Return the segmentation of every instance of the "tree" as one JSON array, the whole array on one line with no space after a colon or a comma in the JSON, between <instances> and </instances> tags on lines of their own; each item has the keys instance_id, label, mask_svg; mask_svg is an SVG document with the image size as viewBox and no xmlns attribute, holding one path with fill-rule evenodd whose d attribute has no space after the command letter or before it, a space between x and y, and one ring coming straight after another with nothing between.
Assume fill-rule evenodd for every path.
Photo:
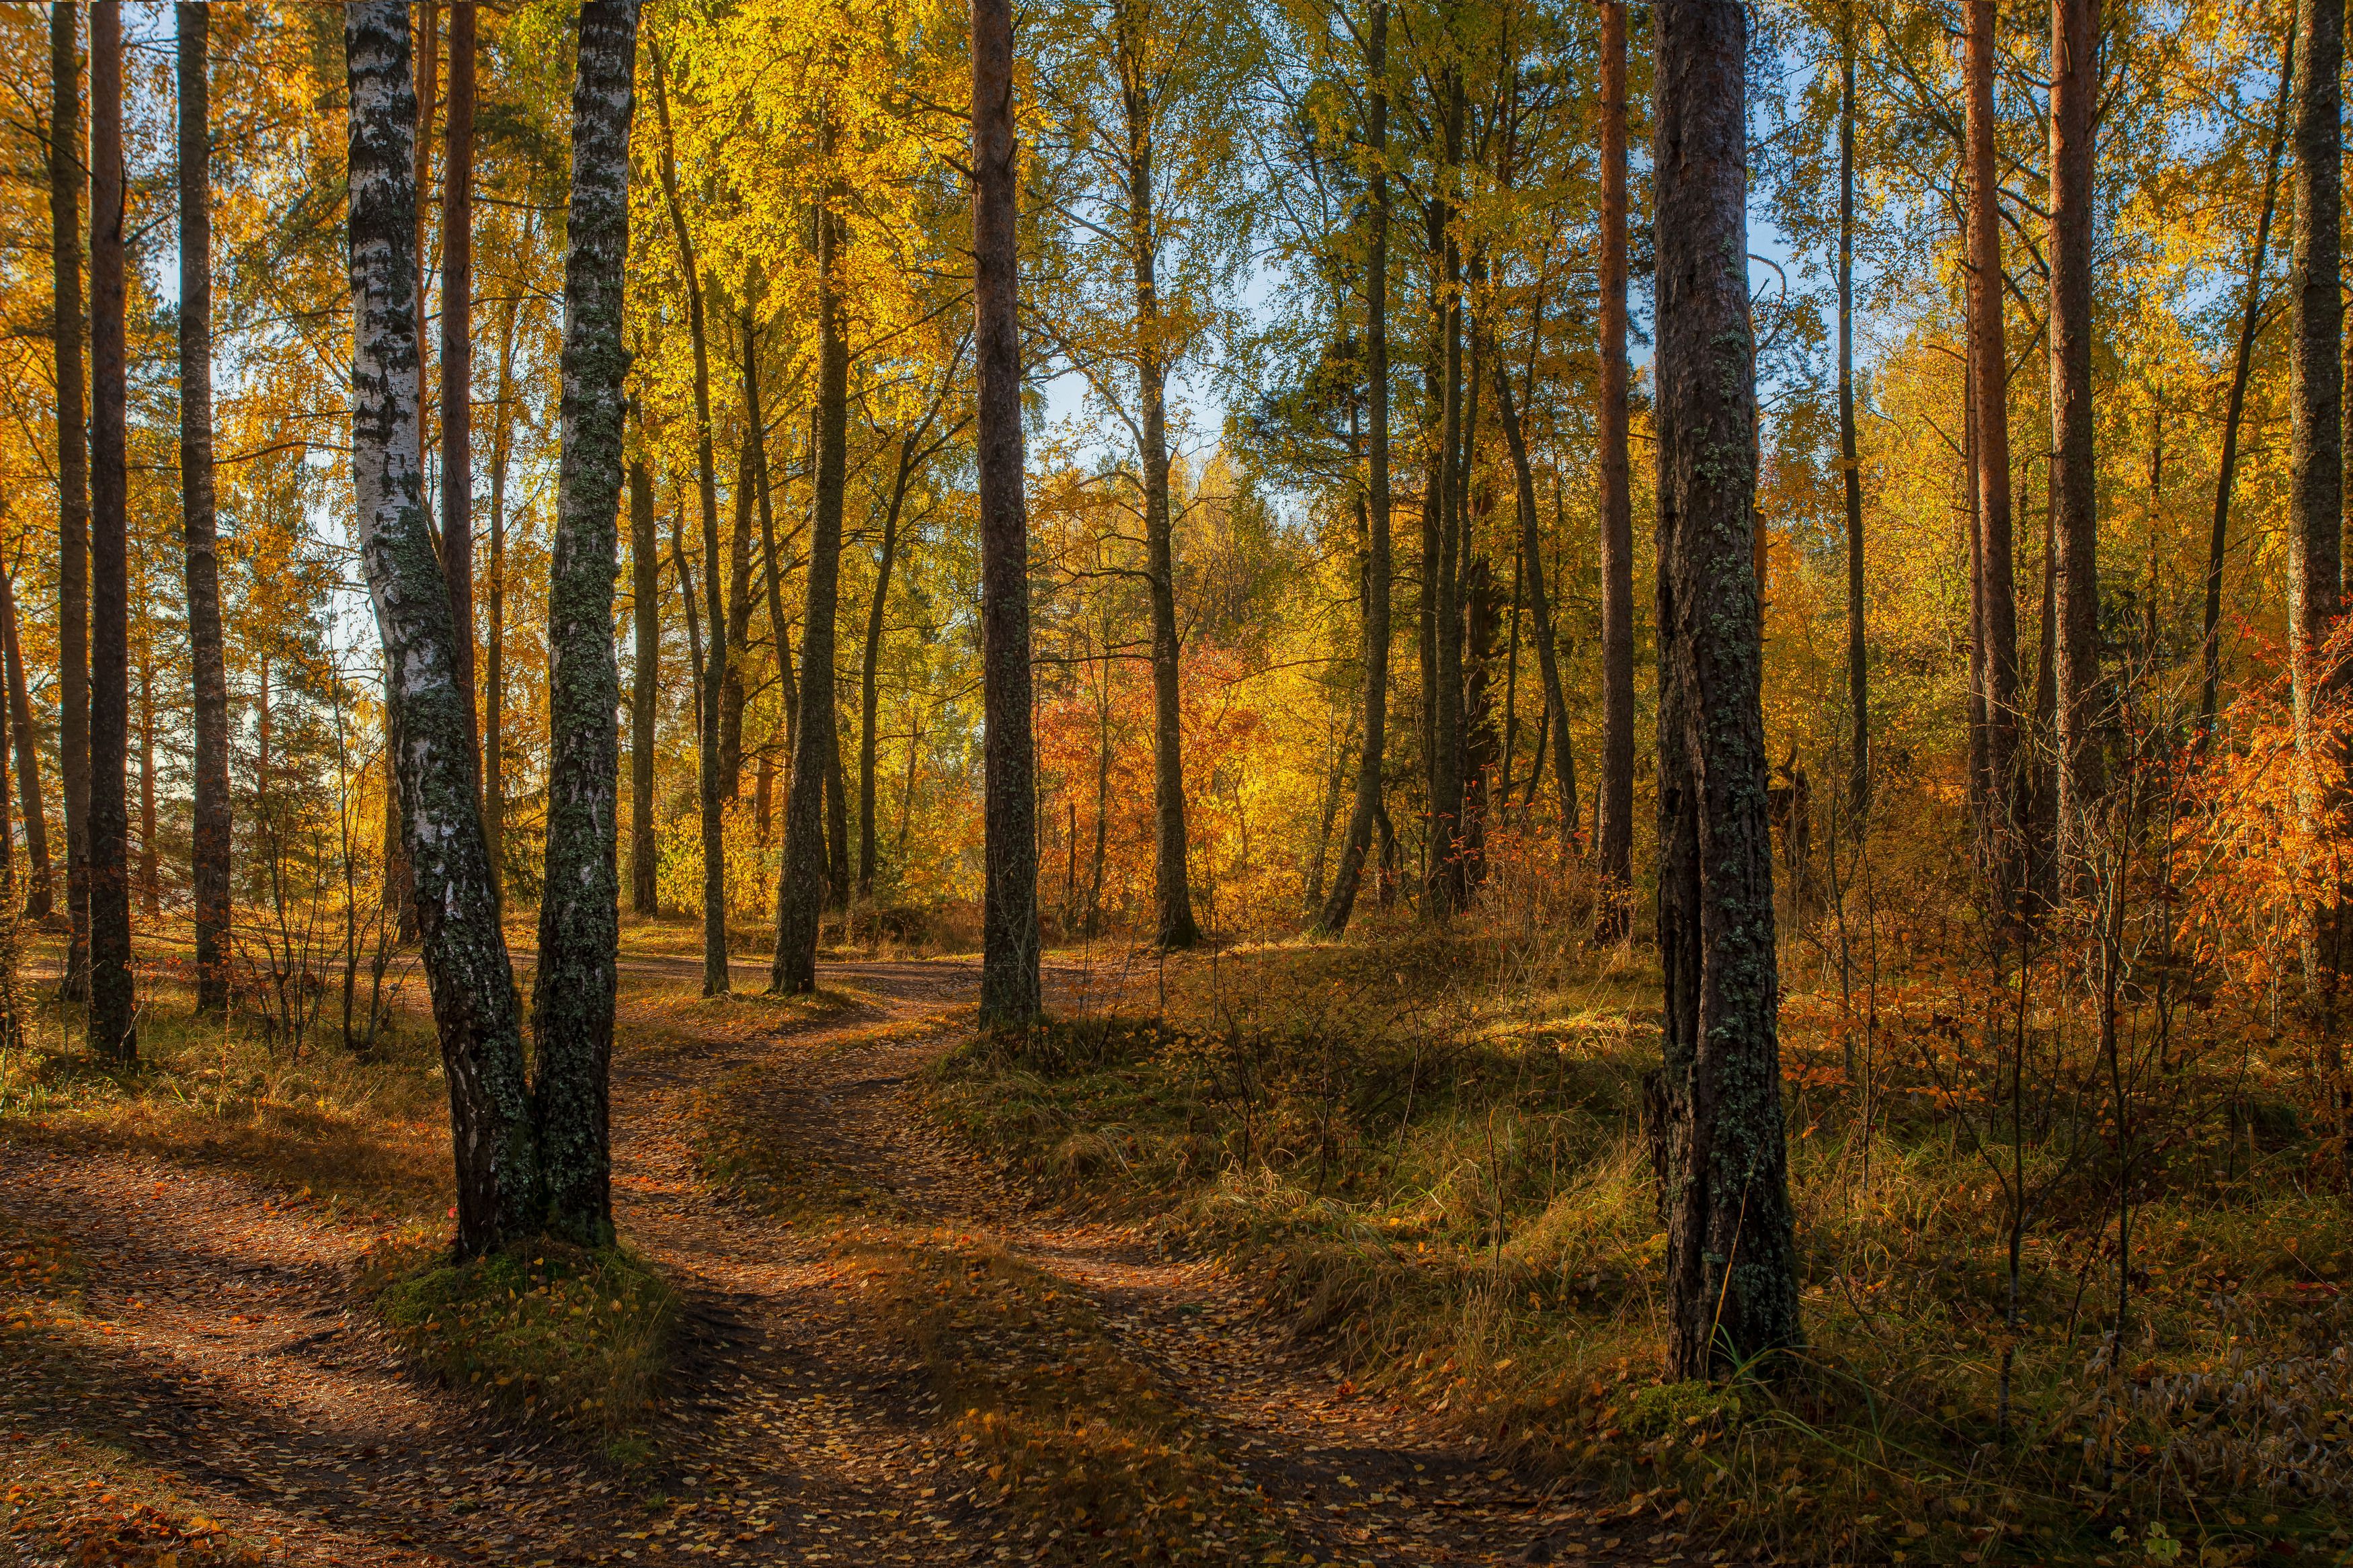
<instances>
[{"instance_id":1,"label":"tree","mask_svg":"<svg viewBox=\"0 0 2353 1568\"><path fill-rule=\"evenodd\" d=\"M2342 385L2341 203L2343 9L2322 0L2297 0L2295 26L2301 41L2295 66L2294 328L2289 373L2291 418L2288 576L2290 661L2295 721L2299 751L2311 753L2315 703L2341 683L2336 671L2318 666L2319 650L2341 608L2342 528Z\"/></svg>"},{"instance_id":2,"label":"tree","mask_svg":"<svg viewBox=\"0 0 2353 1568\"><path fill-rule=\"evenodd\" d=\"M86 995L89 933L90 710L89 581L90 481L83 405L84 372L79 192L88 177L81 147L81 96L75 5L62 0L51 6L51 138L48 166L54 288L53 321L57 416L59 759L68 843L68 900L71 931L64 988L69 996Z\"/></svg>"},{"instance_id":3,"label":"tree","mask_svg":"<svg viewBox=\"0 0 2353 1568\"><path fill-rule=\"evenodd\" d=\"M472 176L475 110L476 5L473 0L451 0L448 8L448 78L441 196L440 383L441 545L455 624L458 688L465 701L470 760L479 758L480 739L475 703L475 680L471 440L472 308ZM486 829L493 882L500 879L495 838Z\"/></svg>"},{"instance_id":4,"label":"tree","mask_svg":"<svg viewBox=\"0 0 2353 1568\"><path fill-rule=\"evenodd\" d=\"M1333 887L1316 920L1320 929L1337 936L1349 923L1382 802L1387 730L1393 566L1389 377L1387 304L1390 208L1388 169L1388 2L1374 0L1364 42L1364 73L1366 84L1366 258L1365 265L1367 543L1364 582L1364 656L1363 735L1352 809Z\"/></svg>"},{"instance_id":5,"label":"tree","mask_svg":"<svg viewBox=\"0 0 2353 1568\"><path fill-rule=\"evenodd\" d=\"M1603 731L1595 843L1602 889L1598 930L1604 939L1622 937L1630 925L1634 696L1631 513L1629 452L1627 279L1628 259L1626 45L1625 0L1600 0L1600 296L1599 310L1600 523Z\"/></svg>"},{"instance_id":6,"label":"tree","mask_svg":"<svg viewBox=\"0 0 2353 1568\"><path fill-rule=\"evenodd\" d=\"M25 919L46 920L53 910L53 873L38 761L38 739L35 729L25 668L13 576L0 570L0 658L5 658L5 689L29 872L23 911Z\"/></svg>"},{"instance_id":7,"label":"tree","mask_svg":"<svg viewBox=\"0 0 2353 1568\"><path fill-rule=\"evenodd\" d=\"M219 594L213 459L211 254L208 10L203 4L176 5L180 254L181 474L194 738L192 883L198 1012L223 1016L227 1006L230 928L231 805L228 758L228 697Z\"/></svg>"},{"instance_id":8,"label":"tree","mask_svg":"<svg viewBox=\"0 0 2353 1568\"><path fill-rule=\"evenodd\" d=\"M419 195L413 160L418 110L410 74L407 8L396 0L363 0L346 6L344 29L349 86L349 265L354 315L352 460L360 557L391 679L387 693L402 739L395 761L417 897L423 959L451 1103L457 1179L457 1252L471 1257L533 1233L539 1218L537 1157L522 1055L519 1007L492 889L468 744L467 700L456 685L458 628L427 519L421 461L416 222Z\"/></svg>"},{"instance_id":9,"label":"tree","mask_svg":"<svg viewBox=\"0 0 2353 1568\"><path fill-rule=\"evenodd\" d=\"M677 245L686 296L692 355L697 446L697 474L711 639L708 650L699 661L700 798L703 871L703 993L722 996L730 991L726 934L726 889L720 735L722 695L728 658L719 572L720 548L707 332L701 272L680 189L663 60L658 48L651 55L654 97L662 139L659 160L661 184Z\"/></svg>"},{"instance_id":10,"label":"tree","mask_svg":"<svg viewBox=\"0 0 2353 1568\"><path fill-rule=\"evenodd\" d=\"M1761 689L1760 595L1753 560L1753 353L1746 267L1745 11L1738 0L1661 0L1654 5L1658 485L1660 868L1659 946L1664 982L1664 1066L1651 1086L1667 1232L1670 1376L1690 1379L1799 1342L1799 1310L1779 1095L1777 968Z\"/></svg>"},{"instance_id":11,"label":"tree","mask_svg":"<svg viewBox=\"0 0 2353 1568\"><path fill-rule=\"evenodd\" d=\"M1862 481L1854 410L1852 322L1854 210L1855 53L1853 0L1848 0L1841 15L1839 145L1840 196L1838 265L1838 382L1839 429L1845 515L1847 570L1847 668L1851 731L1849 810L1858 833L1867 820L1870 805L1871 763L1864 586L1864 544Z\"/></svg>"},{"instance_id":12,"label":"tree","mask_svg":"<svg viewBox=\"0 0 2353 1568\"><path fill-rule=\"evenodd\" d=\"M654 825L656 719L659 679L659 552L651 470L641 452L628 465L628 486L631 528L632 607L634 637L631 683L631 906L636 914L649 915L658 910L658 846Z\"/></svg>"},{"instance_id":13,"label":"tree","mask_svg":"<svg viewBox=\"0 0 2353 1568\"><path fill-rule=\"evenodd\" d=\"M2004 900L2018 889L2023 781L2018 771L2019 678L2008 396L2009 368L2005 319L2006 282L2000 231L2001 170L1996 155L1993 70L1997 21L1996 0L1971 0L1967 13L1965 138L1967 142L1969 346L1978 541L1973 580L1972 637L1980 658L1983 776L1978 785L1978 853L1981 868L1997 878Z\"/></svg>"},{"instance_id":14,"label":"tree","mask_svg":"<svg viewBox=\"0 0 2353 1568\"><path fill-rule=\"evenodd\" d=\"M128 845L129 608L127 416L129 396L125 261L126 194L122 139L122 47L119 0L99 0L90 12L91 92L91 461L89 869L90 1040L94 1053L120 1062L136 1060L135 990L131 963Z\"/></svg>"},{"instance_id":15,"label":"tree","mask_svg":"<svg viewBox=\"0 0 2353 1568\"><path fill-rule=\"evenodd\" d=\"M629 153L638 0L591 0L581 10L568 218L558 517L549 575L550 743L548 823L533 1021L535 1048L534 1113L551 1232L585 1247L612 1242L608 1084L617 973L618 668L612 631L626 409L622 300L628 237Z\"/></svg>"},{"instance_id":16,"label":"tree","mask_svg":"<svg viewBox=\"0 0 2353 1568\"><path fill-rule=\"evenodd\" d=\"M2063 864L2073 864L2078 832L2102 789L2094 735L2099 721L2098 613L2095 424L2092 377L2094 119L2098 89L2099 0L2053 0L2050 111L2049 339L2052 419L2052 519L2057 552L2055 679L2056 848Z\"/></svg>"},{"instance_id":17,"label":"tree","mask_svg":"<svg viewBox=\"0 0 2353 1568\"><path fill-rule=\"evenodd\" d=\"M846 468L849 359L839 267L842 246L842 222L833 205L839 193L829 191L815 213L818 350L814 492L798 683L799 699L788 784L771 991L802 994L816 987L815 957L827 893L826 778L839 770L835 673L835 641ZM829 158L833 141L828 117L819 144Z\"/></svg>"},{"instance_id":18,"label":"tree","mask_svg":"<svg viewBox=\"0 0 2353 1568\"><path fill-rule=\"evenodd\" d=\"M1014 132L1012 6L1009 0L972 0L972 152L974 176L975 333L978 390L978 456L982 538L986 817L982 1017L991 1023L1025 1025L1041 1011L1029 583L1029 552L1020 404L1021 368L1018 313L1017 144Z\"/></svg>"}]
</instances>

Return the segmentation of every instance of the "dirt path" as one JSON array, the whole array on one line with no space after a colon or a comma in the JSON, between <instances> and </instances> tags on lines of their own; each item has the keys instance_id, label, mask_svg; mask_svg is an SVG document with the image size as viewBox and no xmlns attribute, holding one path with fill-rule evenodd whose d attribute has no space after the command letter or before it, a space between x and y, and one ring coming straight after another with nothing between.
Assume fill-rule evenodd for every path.
<instances>
[{"instance_id":1,"label":"dirt path","mask_svg":"<svg viewBox=\"0 0 2353 1568\"><path fill-rule=\"evenodd\" d=\"M628 1475L482 1416L467 1401L418 1382L351 1300L349 1271L368 1237L229 1175L63 1149L0 1145L0 1209L69 1238L86 1265L85 1322L67 1367L0 1368L0 1477L14 1481L52 1461L61 1432L104 1438L164 1469L181 1494L248 1540L276 1540L273 1560L323 1563L685 1562L947 1563L1024 1560L1036 1549L1017 1522L980 1504L917 1365L892 1349L826 1237L714 1196L700 1177L687 1117L693 1095L724 1076L753 1083L792 1143L892 1191L911 1212L980 1232L1090 1299L1126 1354L1151 1371L1281 1513L1288 1562L1446 1563L1673 1558L1680 1541L1620 1542L1572 1498L1538 1498L1398 1408L1375 1404L1288 1343L1215 1268L1163 1258L1130 1231L1041 1208L934 1133L913 1110L908 1079L954 1038L976 972L951 961L831 963L822 977L852 1002L785 1028L688 1029L675 997L700 974L693 962L640 955L624 963L624 1009L667 1006L662 1043L628 1049L616 1068L617 1200L622 1229L679 1282L689 1302L687 1340L659 1464ZM25 1539L0 1531L0 1564L46 1563Z\"/></svg>"}]
</instances>

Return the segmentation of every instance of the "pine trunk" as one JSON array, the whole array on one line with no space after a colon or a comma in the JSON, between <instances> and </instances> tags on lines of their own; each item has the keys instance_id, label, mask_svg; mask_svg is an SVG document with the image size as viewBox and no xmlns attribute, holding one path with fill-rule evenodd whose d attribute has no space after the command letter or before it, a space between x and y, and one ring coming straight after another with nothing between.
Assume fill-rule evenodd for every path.
<instances>
[{"instance_id":1,"label":"pine trunk","mask_svg":"<svg viewBox=\"0 0 2353 1568\"><path fill-rule=\"evenodd\" d=\"M2014 896L2022 869L2019 860L2026 782L2020 770L2019 670L2013 509L2010 467L2004 262L2000 233L2000 171L1995 146L1994 61L1998 17L1994 0L1970 0L1968 15L1966 132L1968 164L1969 324L1980 573L1975 610L1976 639L1983 647L1984 795L1978 831L1978 855L2005 907Z\"/></svg>"},{"instance_id":2,"label":"pine trunk","mask_svg":"<svg viewBox=\"0 0 2353 1568\"><path fill-rule=\"evenodd\" d=\"M232 812L228 750L229 710L219 588L213 450L208 6L177 4L177 144L180 242L180 452L189 666L194 736L191 880L197 1012L220 1016L227 1006L231 904Z\"/></svg>"},{"instance_id":3,"label":"pine trunk","mask_svg":"<svg viewBox=\"0 0 2353 1568\"><path fill-rule=\"evenodd\" d=\"M427 511L422 479L415 220L419 200L413 163L417 111L410 76L407 8L395 0L370 0L346 7L345 37L350 77L350 269L355 314L352 460L361 560L385 651L401 744L396 752L426 971L450 1097L457 1171L457 1251L469 1257L527 1236L538 1227L539 1184L517 998L496 909L474 788L464 700L455 682L457 631Z\"/></svg>"},{"instance_id":4,"label":"pine trunk","mask_svg":"<svg viewBox=\"0 0 2353 1568\"><path fill-rule=\"evenodd\" d=\"M54 291L53 329L58 428L58 747L66 825L70 935L63 993L70 998L87 995L89 925L90 696L89 582L90 479L84 408L83 310L79 200L88 174L81 144L82 99L75 5L62 2L51 6L51 141L48 163Z\"/></svg>"},{"instance_id":5,"label":"pine trunk","mask_svg":"<svg viewBox=\"0 0 2353 1568\"><path fill-rule=\"evenodd\" d=\"M2321 650L2341 605L2342 299L2340 280L2342 6L2321 0L2299 0L2296 12L2300 47L2295 68L2294 332L2290 356L2289 630L2295 724L2300 752L2312 751L2314 710L2337 682L2336 672L2320 665Z\"/></svg>"},{"instance_id":6,"label":"pine trunk","mask_svg":"<svg viewBox=\"0 0 2353 1568\"><path fill-rule=\"evenodd\" d=\"M5 657L7 703L16 773L16 784L24 823L28 879L21 884L26 891L23 914L27 920L47 921L54 910L53 873L38 759L38 735L34 724L22 653L13 580L0 572L0 657Z\"/></svg>"},{"instance_id":7,"label":"pine trunk","mask_svg":"<svg viewBox=\"0 0 2353 1568\"><path fill-rule=\"evenodd\" d=\"M985 889L981 1016L990 1023L1024 1025L1042 1011L1037 900L1033 708L1018 294L1018 175L1013 96L1014 54L1012 0L973 0L973 140L978 471L983 589L982 624L985 740ZM911 795L918 742L911 735L908 777Z\"/></svg>"},{"instance_id":8,"label":"pine trunk","mask_svg":"<svg viewBox=\"0 0 2353 1568\"><path fill-rule=\"evenodd\" d=\"M1667 1229L1669 1376L1692 1380L1800 1341L1779 1089L1777 969L1761 678L1760 603L1753 553L1753 353L1746 262L1745 8L1736 0L1662 0L1655 5L1657 320L1660 876L1659 946L1664 982L1664 1067L1652 1087Z\"/></svg>"},{"instance_id":9,"label":"pine trunk","mask_svg":"<svg viewBox=\"0 0 2353 1568\"><path fill-rule=\"evenodd\" d=\"M1634 729L1632 551L1629 442L1626 0L1599 0L1601 36L1599 396L1597 434L1600 479L1600 553L1603 714L1599 787L1596 805L1596 850L1601 886L1597 934L1608 941L1624 936L1630 928Z\"/></svg>"},{"instance_id":10,"label":"pine trunk","mask_svg":"<svg viewBox=\"0 0 2353 1568\"><path fill-rule=\"evenodd\" d=\"M549 564L549 735L546 844L533 1009L534 1056L533 1110L551 1232L581 1246L606 1247L615 1238L610 1196L609 1071L617 978L618 665L612 634L625 428L624 271L628 255L629 154L638 0L589 0L579 14L565 276L557 516Z\"/></svg>"},{"instance_id":11,"label":"pine trunk","mask_svg":"<svg viewBox=\"0 0 2353 1568\"><path fill-rule=\"evenodd\" d=\"M1871 800L1871 765L1865 605L1863 511L1853 387L1852 293L1854 210L1855 50L1852 0L1848 1L1842 19L1840 139L1840 207L1837 329L1839 418L1846 535L1847 616L1847 668L1851 733L1848 795L1850 820L1859 834L1868 820Z\"/></svg>"},{"instance_id":12,"label":"pine trunk","mask_svg":"<svg viewBox=\"0 0 2353 1568\"><path fill-rule=\"evenodd\" d=\"M120 0L99 0L90 12L91 89L91 461L89 883L90 925L90 1043L94 1054L121 1063L136 1060L135 999L131 948L128 849L128 382L121 35Z\"/></svg>"},{"instance_id":13,"label":"pine trunk","mask_svg":"<svg viewBox=\"0 0 2353 1568\"><path fill-rule=\"evenodd\" d=\"M2051 102L2050 353L2053 427L2052 506L2058 552L2055 742L2057 771L2055 844L2063 865L2074 862L2088 816L2102 792L2095 733L2100 723L2095 426L2092 391L2094 113L2098 87L2099 0L2053 0ZM2327 230L2329 319L2335 320L2337 296L2334 184L2332 174ZM2333 526L2337 482L2333 445L2326 481ZM2329 379L2337 379L2332 334L2329 342ZM2336 394L2331 390L2327 407L2333 426ZM2329 103L2336 103L2332 75Z\"/></svg>"}]
</instances>

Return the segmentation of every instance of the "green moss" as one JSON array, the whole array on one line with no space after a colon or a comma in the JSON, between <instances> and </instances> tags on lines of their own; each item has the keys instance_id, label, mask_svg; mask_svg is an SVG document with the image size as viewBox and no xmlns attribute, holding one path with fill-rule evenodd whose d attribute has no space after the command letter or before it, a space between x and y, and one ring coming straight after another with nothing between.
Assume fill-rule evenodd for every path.
<instances>
[{"instance_id":1,"label":"green moss","mask_svg":"<svg viewBox=\"0 0 2353 1568\"><path fill-rule=\"evenodd\" d=\"M446 1384L526 1418L589 1434L619 1463L644 1456L648 1446L640 1428L659 1390L679 1310L679 1297L645 1259L619 1247L586 1251L550 1242L457 1263L419 1261L415 1247L381 1253L371 1274L378 1312L398 1340Z\"/></svg>"}]
</instances>

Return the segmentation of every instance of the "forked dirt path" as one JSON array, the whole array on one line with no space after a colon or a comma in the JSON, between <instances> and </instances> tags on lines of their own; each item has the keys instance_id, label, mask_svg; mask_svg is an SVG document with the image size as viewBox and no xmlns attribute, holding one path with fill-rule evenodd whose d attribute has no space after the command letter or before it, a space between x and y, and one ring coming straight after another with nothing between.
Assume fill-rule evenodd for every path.
<instances>
[{"instance_id":1,"label":"forked dirt path","mask_svg":"<svg viewBox=\"0 0 2353 1568\"><path fill-rule=\"evenodd\" d=\"M1075 1218L1015 1188L933 1131L914 1106L911 1079L967 1027L976 968L951 961L829 963L820 977L848 1001L789 1025L695 1028L677 1000L700 976L691 960L625 957L624 1011L659 1011L657 1043L634 1046L616 1066L617 1207L622 1230L679 1283L687 1300L687 1341L657 1465L628 1474L485 1415L466 1399L417 1380L352 1300L350 1271L368 1237L234 1175L69 1148L0 1143L0 1210L69 1239L87 1268L83 1323L66 1366L0 1367L0 1483L36 1478L67 1432L103 1437L165 1472L182 1495L247 1541L275 1541L269 1560L312 1563L968 1563L1029 1560L1041 1547L1019 1522L980 1503L920 1373L876 1328L829 1239L713 1194L690 1142L693 1097L723 1079L751 1085L791 1146L888 1189L913 1214L980 1233L1092 1299L1107 1327L1271 1500L1287 1528L1287 1563L1455 1563L1678 1560L1683 1541L1593 1521L1585 1499L1531 1491L1410 1412L1363 1396L1261 1315L1216 1266L1162 1258L1128 1227ZM0 1529L0 1565L47 1563L36 1540ZM739 990L765 977L739 965Z\"/></svg>"}]
</instances>

